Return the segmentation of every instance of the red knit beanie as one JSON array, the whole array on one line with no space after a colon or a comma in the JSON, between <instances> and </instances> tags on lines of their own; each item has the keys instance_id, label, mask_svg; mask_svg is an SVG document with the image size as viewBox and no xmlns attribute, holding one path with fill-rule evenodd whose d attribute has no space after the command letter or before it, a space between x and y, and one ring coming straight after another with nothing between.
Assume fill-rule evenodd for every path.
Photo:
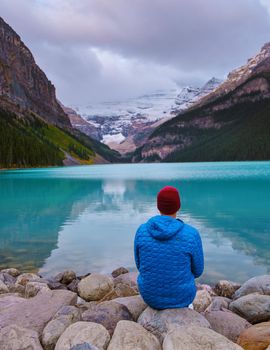
<instances>
[{"instance_id":1,"label":"red knit beanie","mask_svg":"<svg viewBox=\"0 0 270 350\"><path fill-rule=\"evenodd\" d=\"M179 193L177 189L173 187L169 186L167 186L162 189L159 192L157 196L157 207L162 214L165 214L170 215L175 213L180 209L181 205Z\"/></svg>"}]
</instances>

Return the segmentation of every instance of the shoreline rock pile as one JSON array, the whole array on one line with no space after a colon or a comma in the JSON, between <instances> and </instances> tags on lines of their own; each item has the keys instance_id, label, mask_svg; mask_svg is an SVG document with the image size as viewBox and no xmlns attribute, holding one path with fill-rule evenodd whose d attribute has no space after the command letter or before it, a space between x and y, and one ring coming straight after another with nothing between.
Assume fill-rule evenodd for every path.
<instances>
[{"instance_id":1,"label":"shoreline rock pile","mask_svg":"<svg viewBox=\"0 0 270 350\"><path fill-rule=\"evenodd\" d=\"M94 273L79 277L72 271L65 271L52 278L47 279L32 273L22 273L15 268L0 270L0 350L19 350L23 349L42 350L148 350L235 350L239 349L254 350L270 349L270 275L259 276L250 279L242 285L229 281L220 281L213 287L203 284L198 284L196 297L193 303L194 310L187 308L177 309L155 310L145 304L139 293L137 285L137 273L120 268L107 275Z\"/></svg>"}]
</instances>

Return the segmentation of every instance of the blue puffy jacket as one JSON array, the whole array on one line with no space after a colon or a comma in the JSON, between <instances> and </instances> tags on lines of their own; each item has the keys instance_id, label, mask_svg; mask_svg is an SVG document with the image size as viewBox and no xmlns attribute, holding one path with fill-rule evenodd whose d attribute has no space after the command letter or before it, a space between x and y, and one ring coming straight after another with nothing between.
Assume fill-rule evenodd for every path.
<instances>
[{"instance_id":1,"label":"blue puffy jacket","mask_svg":"<svg viewBox=\"0 0 270 350\"><path fill-rule=\"evenodd\" d=\"M194 300L196 293L195 278L199 277L202 273L204 268L204 262L202 245L200 236L197 230L178 219L163 215L159 215L152 218L146 223L140 226L136 233L134 245L135 262L139 271L138 282L138 286L141 294L145 302L150 306L156 309L175 308L187 307Z\"/></svg>"}]
</instances>

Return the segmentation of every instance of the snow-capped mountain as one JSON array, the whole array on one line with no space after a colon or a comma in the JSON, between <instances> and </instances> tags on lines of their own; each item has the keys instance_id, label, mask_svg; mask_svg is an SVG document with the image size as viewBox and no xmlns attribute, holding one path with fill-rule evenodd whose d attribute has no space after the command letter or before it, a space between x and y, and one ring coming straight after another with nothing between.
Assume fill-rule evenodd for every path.
<instances>
[{"instance_id":1,"label":"snow-capped mountain","mask_svg":"<svg viewBox=\"0 0 270 350\"><path fill-rule=\"evenodd\" d=\"M77 113L83 118L82 125L78 122L78 118L73 122L71 116L71 121L75 127L115 149L124 152L132 151L142 143L155 127L190 107L201 98L214 90L223 81L213 78L201 88L195 87L185 87L180 89L164 90L160 90L139 97L117 102L106 102L93 105L73 107ZM89 128L85 128L85 121L89 124Z\"/></svg>"},{"instance_id":2,"label":"snow-capped mountain","mask_svg":"<svg viewBox=\"0 0 270 350\"><path fill-rule=\"evenodd\" d=\"M203 97L215 90L223 81L214 77L208 81L205 85L200 88L196 87L186 87L182 88L180 92L175 101L175 102L177 106L177 112L186 110L187 109L191 107L194 103L198 101Z\"/></svg>"},{"instance_id":3,"label":"snow-capped mountain","mask_svg":"<svg viewBox=\"0 0 270 350\"><path fill-rule=\"evenodd\" d=\"M230 72L226 80L205 96L197 100L190 108L171 120L160 125L134 153L132 158L132 162L194 162L207 161L270 160L270 145L269 141L270 127L270 43L266 43L258 54L248 60L246 64Z\"/></svg>"}]
</instances>

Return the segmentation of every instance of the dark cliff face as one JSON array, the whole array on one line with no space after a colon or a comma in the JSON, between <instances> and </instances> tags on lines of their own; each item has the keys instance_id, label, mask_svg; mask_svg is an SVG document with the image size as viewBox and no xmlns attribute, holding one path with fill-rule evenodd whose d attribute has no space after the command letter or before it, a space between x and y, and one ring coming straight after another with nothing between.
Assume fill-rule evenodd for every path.
<instances>
[{"instance_id":1,"label":"dark cliff face","mask_svg":"<svg viewBox=\"0 0 270 350\"><path fill-rule=\"evenodd\" d=\"M60 126L71 127L69 119L57 101L55 94L55 87L47 78L44 72L37 65L30 51L21 40L19 35L0 17L0 106L13 112L19 113L23 115L30 111L36 114L48 122Z\"/></svg>"},{"instance_id":2,"label":"dark cliff face","mask_svg":"<svg viewBox=\"0 0 270 350\"><path fill-rule=\"evenodd\" d=\"M133 161L206 161L270 159L270 142L268 141L270 133L270 44L265 44L259 54L248 60L247 64L231 72L226 81L209 94L201 99L187 111L164 123L155 130L144 145L135 152Z\"/></svg>"}]
</instances>

